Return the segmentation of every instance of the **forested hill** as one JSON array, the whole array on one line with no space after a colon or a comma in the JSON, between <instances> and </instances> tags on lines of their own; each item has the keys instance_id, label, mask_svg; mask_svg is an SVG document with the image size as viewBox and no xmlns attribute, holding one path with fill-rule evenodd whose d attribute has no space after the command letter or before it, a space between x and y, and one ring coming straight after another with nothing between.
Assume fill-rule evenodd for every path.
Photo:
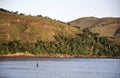
<instances>
[{"instance_id":1,"label":"forested hill","mask_svg":"<svg viewBox=\"0 0 120 78\"><path fill-rule=\"evenodd\" d=\"M88 29L92 32L95 33L99 33L101 37L102 36L106 36L107 37L114 38L114 41L117 41L115 42L120 44L120 18L110 17L103 18L89 17L82 17L84 18L80 18L70 22L67 23L70 25L80 27L82 30L87 29Z\"/></svg>"},{"instance_id":2,"label":"forested hill","mask_svg":"<svg viewBox=\"0 0 120 78\"><path fill-rule=\"evenodd\" d=\"M113 38L109 38L106 36L100 36L99 33L94 33L90 31L92 30L86 29L82 30L78 27L74 26L71 26L62 22L55 20L52 19L48 17L44 17L40 15L35 16L27 15L26 15L22 13L18 14L17 10L16 12L7 11L9 10L0 9L0 55L12 54L19 53L28 53L33 55L40 56L46 55L51 56L51 55L55 56L60 54L65 55L69 55L75 57L87 56L94 57L94 56L97 57L120 57L120 45L113 40ZM119 33L119 30L116 32Z\"/></svg>"}]
</instances>

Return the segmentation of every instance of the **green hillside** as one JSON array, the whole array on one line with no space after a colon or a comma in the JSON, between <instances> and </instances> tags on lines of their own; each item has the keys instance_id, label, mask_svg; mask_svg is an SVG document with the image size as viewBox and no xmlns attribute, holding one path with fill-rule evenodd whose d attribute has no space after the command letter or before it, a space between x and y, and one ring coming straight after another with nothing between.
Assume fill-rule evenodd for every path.
<instances>
[{"instance_id":1,"label":"green hillside","mask_svg":"<svg viewBox=\"0 0 120 78\"><path fill-rule=\"evenodd\" d=\"M120 18L116 18L110 17L102 18L88 17L82 17L84 18L80 18L70 22L67 24L71 24L69 25L80 27L83 31L84 29L88 29L92 32L94 33L98 33L101 35L99 36L104 36L112 38L114 38L116 42L117 41L120 45L119 41L120 43L120 36L117 34L120 34L120 32L118 32L120 29Z\"/></svg>"},{"instance_id":2,"label":"green hillside","mask_svg":"<svg viewBox=\"0 0 120 78\"><path fill-rule=\"evenodd\" d=\"M0 41L6 41L19 40L23 42L28 42L45 41L55 41L55 40L54 36L58 35L62 35L67 36L74 37L76 33L79 33L77 28L71 27L67 25L51 19L51 18L39 16L28 16L21 14L16 14L4 11L1 11L0 9Z\"/></svg>"},{"instance_id":3,"label":"green hillside","mask_svg":"<svg viewBox=\"0 0 120 78\"><path fill-rule=\"evenodd\" d=\"M81 30L77 25L71 26L67 24L54 20L48 17L44 17L40 15L36 16L32 16L23 14L22 13L18 14L17 12L11 12L7 10L1 9L0 10L0 55L10 55L18 53L22 53L23 55L27 53L31 55L38 56L46 56L61 57L61 55L64 56L62 55L73 57L120 57L120 44L116 43L119 41L120 33L119 35L120 32L118 24L119 24L119 20L118 19L118 23L114 23L110 22L114 20L111 19L110 21L106 19L105 18L106 22L104 20L100 25L98 24L94 24L98 22L99 21L95 21L99 18L90 18L86 24L86 22L82 22L83 26L85 24L86 27ZM109 32L109 30L112 33L108 33L107 34L107 30ZM86 18L83 18L84 21ZM104 37L102 34L103 31ZM110 28L111 26L112 28L111 30ZM98 34L100 31L100 35ZM91 21L92 19L93 21L93 22ZM112 39L115 38L114 40Z\"/></svg>"}]
</instances>

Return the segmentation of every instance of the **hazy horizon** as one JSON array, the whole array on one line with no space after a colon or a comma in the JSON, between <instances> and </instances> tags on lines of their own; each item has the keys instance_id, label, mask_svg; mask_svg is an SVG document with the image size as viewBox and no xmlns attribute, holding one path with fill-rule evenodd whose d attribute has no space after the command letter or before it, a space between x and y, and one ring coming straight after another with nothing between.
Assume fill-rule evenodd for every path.
<instances>
[{"instance_id":1,"label":"hazy horizon","mask_svg":"<svg viewBox=\"0 0 120 78\"><path fill-rule=\"evenodd\" d=\"M0 4L0 8L2 8L12 11L18 11L20 13L24 13L28 15L30 14L33 15L38 15L47 16L53 19L54 19L66 22L74 20L78 18L85 17L96 17L100 18L105 17L120 17L120 9L119 11L120 4L119 6L120 0L91 0L93 1L87 0L62 0L58 1L54 0L48 1L50 0L27 0L23 1L9 0L1 0Z\"/></svg>"}]
</instances>

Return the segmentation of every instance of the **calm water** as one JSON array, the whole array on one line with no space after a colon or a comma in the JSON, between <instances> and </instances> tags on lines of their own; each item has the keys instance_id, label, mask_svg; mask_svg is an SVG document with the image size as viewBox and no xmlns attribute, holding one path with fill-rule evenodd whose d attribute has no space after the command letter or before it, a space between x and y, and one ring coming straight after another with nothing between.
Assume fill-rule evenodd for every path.
<instances>
[{"instance_id":1,"label":"calm water","mask_svg":"<svg viewBox=\"0 0 120 78\"><path fill-rule=\"evenodd\" d=\"M81 58L68 59L56 58L26 58L26 59L24 58L20 59L22 58L13 59L7 58L5 59L0 59L0 78L120 78L120 59L103 59ZM37 64L38 62L38 67L36 66Z\"/></svg>"}]
</instances>

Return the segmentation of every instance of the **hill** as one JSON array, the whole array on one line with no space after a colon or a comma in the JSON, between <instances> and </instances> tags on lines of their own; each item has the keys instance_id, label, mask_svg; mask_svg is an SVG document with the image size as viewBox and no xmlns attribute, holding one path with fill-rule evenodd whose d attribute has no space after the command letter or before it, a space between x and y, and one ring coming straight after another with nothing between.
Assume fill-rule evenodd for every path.
<instances>
[{"instance_id":1,"label":"hill","mask_svg":"<svg viewBox=\"0 0 120 78\"><path fill-rule=\"evenodd\" d=\"M120 34L119 36L120 32L119 33L120 29L120 18L116 18L110 17L102 18L88 17L82 17L84 18L80 18L70 22L67 24L71 24L69 25L80 27L83 31L84 29L88 29L92 32L95 33L99 33L101 37L102 36L103 36L115 38L115 40L119 42L120 40Z\"/></svg>"},{"instance_id":2,"label":"hill","mask_svg":"<svg viewBox=\"0 0 120 78\"><path fill-rule=\"evenodd\" d=\"M81 18L68 22L69 25L80 27L82 30L89 27L93 26L98 22L98 18L90 17L84 17L82 18Z\"/></svg>"},{"instance_id":3,"label":"hill","mask_svg":"<svg viewBox=\"0 0 120 78\"><path fill-rule=\"evenodd\" d=\"M28 42L45 41L55 41L55 40L54 36L58 35L62 35L67 36L74 37L76 33L79 33L77 28L73 27L71 27L67 25L51 19L52 18L47 17L37 16L29 16L22 14L18 14L12 13L9 11L2 9L0 11L0 41L6 41L19 40L23 42Z\"/></svg>"},{"instance_id":4,"label":"hill","mask_svg":"<svg viewBox=\"0 0 120 78\"><path fill-rule=\"evenodd\" d=\"M93 17L89 19L90 18L83 18L84 21L82 22L83 27L82 31L79 27L73 26L71 26L65 23L58 21L52 19L48 17L44 17L40 15L36 16L26 15L21 13L19 14L16 12L11 12L7 10L1 9L0 10L0 55L6 55L13 56L17 54L19 54L21 56L26 55L24 56L30 55L35 56L60 57L68 57L66 56L73 57L119 57L120 55L120 46L119 44L114 42L115 41L118 41L120 34L119 35L120 32L118 24L119 24L119 19L117 24L113 19L110 20L101 22L101 24L97 24L98 22L98 18L93 18ZM95 33L99 31L100 33L104 32L102 30L107 31L102 34L108 35L109 36L107 37L101 36L100 37L98 33ZM108 37L109 37L113 36L114 34L114 41L110 39ZM107 34L108 28L110 28L112 27L112 29L110 29L109 30L112 33L108 33ZM85 20L86 19L90 22L84 22ZM86 27L84 29L84 23ZM105 20L107 20L106 17ZM115 22L110 22L113 21Z\"/></svg>"}]
</instances>

